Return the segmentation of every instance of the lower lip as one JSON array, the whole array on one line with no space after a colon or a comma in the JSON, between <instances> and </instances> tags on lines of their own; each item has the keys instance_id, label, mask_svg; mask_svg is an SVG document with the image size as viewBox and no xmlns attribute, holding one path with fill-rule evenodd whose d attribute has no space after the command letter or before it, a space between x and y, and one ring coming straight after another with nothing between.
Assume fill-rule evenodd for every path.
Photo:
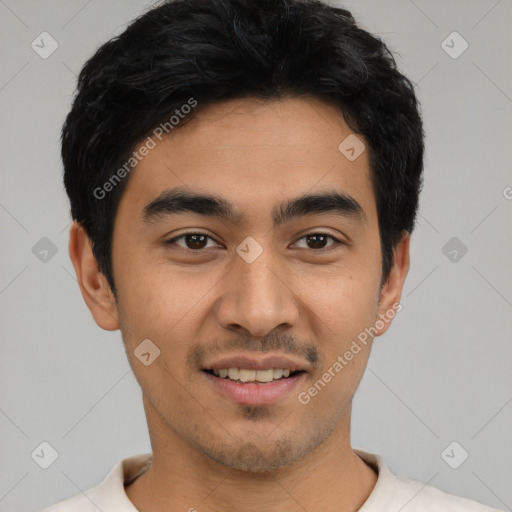
<instances>
[{"instance_id":1,"label":"lower lip","mask_svg":"<svg viewBox=\"0 0 512 512\"><path fill-rule=\"evenodd\" d=\"M304 371L293 376L268 383L241 383L225 378L221 378L203 371L205 376L216 388L220 392L237 403L247 405L257 405L274 403L286 396L302 381L306 374Z\"/></svg>"}]
</instances>

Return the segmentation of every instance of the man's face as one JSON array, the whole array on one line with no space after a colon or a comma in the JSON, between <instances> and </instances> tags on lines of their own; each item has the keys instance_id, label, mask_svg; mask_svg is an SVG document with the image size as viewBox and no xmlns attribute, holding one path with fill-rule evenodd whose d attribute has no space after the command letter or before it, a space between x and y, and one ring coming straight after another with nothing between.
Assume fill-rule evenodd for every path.
<instances>
[{"instance_id":1,"label":"man's face","mask_svg":"<svg viewBox=\"0 0 512 512\"><path fill-rule=\"evenodd\" d=\"M338 110L316 99L291 99L268 103L245 99L216 104L202 111L198 118L161 140L131 173L115 218L112 258L118 297L116 312L130 363L143 392L150 433L161 440L173 438L215 461L237 468L260 471L287 465L311 452L336 430L349 428L351 402L368 360L371 339L332 377L334 363L351 347L353 340L390 307L380 298L381 256L376 203L371 183L367 150L352 162L337 148L351 132ZM191 202L204 213L186 211L172 212L163 200L144 210L165 192L179 187L181 192L221 197L236 215L233 219L207 214L207 203ZM286 204L303 195L339 194L346 200L330 202L327 211L312 211L311 204L296 215L272 216L273 211L284 213ZM239 378L251 381L257 370L290 369L291 375L268 383L242 382L215 375L216 370L241 367ZM133 352L147 338L160 350L160 355L147 367ZM315 395L306 393L331 367L331 376ZM257 375L262 379L280 376L265 370Z\"/></svg>"}]
</instances>

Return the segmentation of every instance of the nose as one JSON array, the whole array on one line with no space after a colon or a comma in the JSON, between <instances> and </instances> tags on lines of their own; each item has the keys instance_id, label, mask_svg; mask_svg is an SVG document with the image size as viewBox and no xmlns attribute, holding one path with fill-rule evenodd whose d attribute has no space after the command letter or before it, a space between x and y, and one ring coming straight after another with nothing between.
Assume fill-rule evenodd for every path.
<instances>
[{"instance_id":1,"label":"nose","mask_svg":"<svg viewBox=\"0 0 512 512\"><path fill-rule=\"evenodd\" d=\"M252 337L265 337L275 328L289 328L296 325L299 317L299 303L290 283L290 270L273 258L270 249L264 249L260 256L250 264L238 255L233 263L234 267L226 276L225 288L217 307L218 322L226 329L231 330L245 329Z\"/></svg>"}]
</instances>

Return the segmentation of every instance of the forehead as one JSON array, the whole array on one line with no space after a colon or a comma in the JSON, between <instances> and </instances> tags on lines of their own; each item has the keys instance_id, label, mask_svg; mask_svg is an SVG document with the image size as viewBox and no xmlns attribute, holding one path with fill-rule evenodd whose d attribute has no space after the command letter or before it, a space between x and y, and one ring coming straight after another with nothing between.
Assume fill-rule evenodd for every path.
<instances>
[{"instance_id":1,"label":"forehead","mask_svg":"<svg viewBox=\"0 0 512 512\"><path fill-rule=\"evenodd\" d=\"M161 195L163 191L179 187L195 192L209 193L224 198L236 207L236 211L258 218L270 217L278 200L315 193L321 190L336 190L355 199L371 216L374 200L370 176L369 161L364 138L358 135L354 142L360 144L356 149L360 154L354 160L347 157L345 140L352 141L355 135L345 122L339 109L316 98L289 98L268 102L252 99L239 99L215 104L198 111L196 118L165 137L139 162L132 172L120 202L118 215L128 214L141 220L146 206Z\"/></svg>"}]
</instances>

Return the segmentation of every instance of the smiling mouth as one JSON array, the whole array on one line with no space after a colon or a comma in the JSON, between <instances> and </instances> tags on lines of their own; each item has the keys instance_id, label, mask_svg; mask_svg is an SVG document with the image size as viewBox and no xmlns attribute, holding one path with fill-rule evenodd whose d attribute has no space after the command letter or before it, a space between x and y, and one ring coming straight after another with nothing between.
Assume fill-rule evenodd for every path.
<instances>
[{"instance_id":1,"label":"smiling mouth","mask_svg":"<svg viewBox=\"0 0 512 512\"><path fill-rule=\"evenodd\" d=\"M273 382L286 380L297 375L305 372L300 370L298 371L291 371L287 369L272 368L261 370L254 370L239 368L228 368L226 369L203 369L203 371L220 379L231 381L241 384L268 384Z\"/></svg>"}]
</instances>

